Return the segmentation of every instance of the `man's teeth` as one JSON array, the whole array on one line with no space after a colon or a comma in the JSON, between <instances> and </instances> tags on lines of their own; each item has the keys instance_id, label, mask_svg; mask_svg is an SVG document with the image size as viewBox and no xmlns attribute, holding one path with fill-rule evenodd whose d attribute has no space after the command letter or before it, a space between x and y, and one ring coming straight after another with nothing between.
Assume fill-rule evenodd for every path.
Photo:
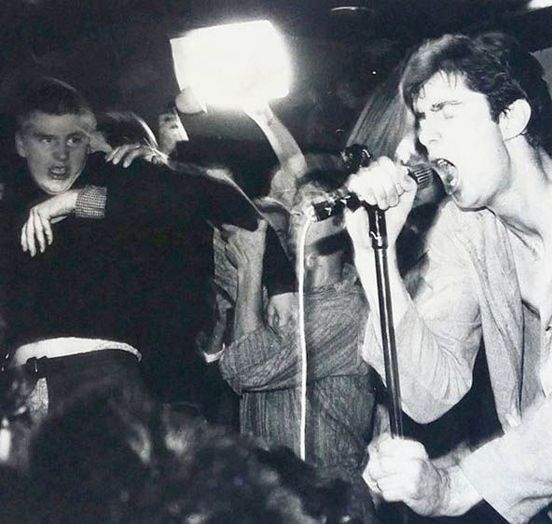
<instances>
[{"instance_id":1,"label":"man's teeth","mask_svg":"<svg viewBox=\"0 0 552 524\"><path fill-rule=\"evenodd\" d=\"M448 170L453 167L451 163L444 159L440 158L441 159L437 159L435 162L437 166L438 167L445 170Z\"/></svg>"},{"instance_id":2,"label":"man's teeth","mask_svg":"<svg viewBox=\"0 0 552 524\"><path fill-rule=\"evenodd\" d=\"M67 169L64 167L54 167L50 169L50 172L55 176L65 176L67 172Z\"/></svg>"},{"instance_id":3,"label":"man's teeth","mask_svg":"<svg viewBox=\"0 0 552 524\"><path fill-rule=\"evenodd\" d=\"M452 192L456 188L458 181L455 165L450 162L441 158L434 161L434 163L439 174L440 174L446 189L448 193Z\"/></svg>"}]
</instances>

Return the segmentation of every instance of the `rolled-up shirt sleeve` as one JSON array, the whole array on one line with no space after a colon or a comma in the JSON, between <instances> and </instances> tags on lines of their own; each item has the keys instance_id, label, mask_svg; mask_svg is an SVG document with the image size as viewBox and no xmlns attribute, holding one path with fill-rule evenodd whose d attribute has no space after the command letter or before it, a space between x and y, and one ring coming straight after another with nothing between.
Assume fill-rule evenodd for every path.
<instances>
[{"instance_id":1,"label":"rolled-up shirt sleeve","mask_svg":"<svg viewBox=\"0 0 552 524\"><path fill-rule=\"evenodd\" d=\"M105 218L105 212L107 197L107 191L106 187L91 185L87 185L79 191L76 202L75 211L75 215L80 218L93 219L101 219Z\"/></svg>"}]
</instances>

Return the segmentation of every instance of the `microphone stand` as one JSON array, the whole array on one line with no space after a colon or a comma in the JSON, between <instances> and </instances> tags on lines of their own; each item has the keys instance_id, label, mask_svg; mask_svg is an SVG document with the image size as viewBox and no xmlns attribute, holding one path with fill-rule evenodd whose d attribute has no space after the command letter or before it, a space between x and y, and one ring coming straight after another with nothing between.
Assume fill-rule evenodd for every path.
<instances>
[{"instance_id":1,"label":"microphone stand","mask_svg":"<svg viewBox=\"0 0 552 524\"><path fill-rule=\"evenodd\" d=\"M390 288L387 254L388 243L386 226L385 213L379 207L363 204L367 211L369 220L369 232L374 252L381 331L387 389L388 406L390 415L390 426L392 437L398 437L403 436L403 421L401 407L401 398L397 355ZM398 516L404 524L408 524L409 512L407 506L401 505L398 508Z\"/></svg>"},{"instance_id":2,"label":"microphone stand","mask_svg":"<svg viewBox=\"0 0 552 524\"><path fill-rule=\"evenodd\" d=\"M385 213L376 206L369 205L359 199L356 194L346 191L338 191L327 201L312 205L312 215L314 220L323 220L345 208L353 211L362 206L367 210L369 221L369 230L375 261L379 311L383 350L391 433L393 437L399 437L404 435L397 353L392 308L387 254L388 242L385 217ZM363 145L353 144L345 149L342 153L342 158L345 166L349 173L354 173L361 167L369 165L372 158L370 153ZM403 505L400 512L402 522L406 524L408 520L408 512L407 507ZM414 178L419 182L428 179L429 175L426 168L420 171L423 176Z\"/></svg>"},{"instance_id":3,"label":"microphone stand","mask_svg":"<svg viewBox=\"0 0 552 524\"><path fill-rule=\"evenodd\" d=\"M384 212L375 206L365 205L369 219L369 232L374 252L378 295L378 300L385 369L385 376L388 393L388 405L390 413L390 427L392 436L403 436L403 423L401 407L401 398L396 345L392 309L387 254L388 245L385 216Z\"/></svg>"},{"instance_id":4,"label":"microphone stand","mask_svg":"<svg viewBox=\"0 0 552 524\"><path fill-rule=\"evenodd\" d=\"M318 220L329 217L338 210L347 207L353 211L362 205L367 210L369 221L369 231L375 258L376 272L382 341L390 416L390 427L392 436L403 436L403 427L397 355L393 320L387 256L388 243L385 216L384 212L376 206L372 206L360 201L355 194L346 192L333 199L327 208L325 203L312 206ZM360 144L352 144L340 154L348 173L356 173L360 167L366 167L370 165L372 156L366 147ZM418 183L422 180L428 180L429 172L425 169L420 171L420 176L415 177Z\"/></svg>"}]
</instances>

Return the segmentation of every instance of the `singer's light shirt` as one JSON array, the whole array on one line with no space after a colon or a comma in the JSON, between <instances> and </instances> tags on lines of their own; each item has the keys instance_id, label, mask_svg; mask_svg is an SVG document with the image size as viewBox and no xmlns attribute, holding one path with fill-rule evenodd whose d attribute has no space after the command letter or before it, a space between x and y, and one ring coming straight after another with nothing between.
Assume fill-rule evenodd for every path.
<instances>
[{"instance_id":1,"label":"singer's light shirt","mask_svg":"<svg viewBox=\"0 0 552 524\"><path fill-rule=\"evenodd\" d=\"M552 397L544 394L549 392L550 378L543 370L548 369L551 331L542 326L539 318L522 305L513 255L506 227L489 211L464 212L449 202L443 208L431 232L428 242L427 258L422 280L411 305L396 328L397 345L403 404L408 414L419 422L428 422L439 417L459 401L471 386L473 365L483 337L490 376L497 410L505 435L490 442L462 461L462 469L479 494L510 522L523 523L552 500ZM364 347L364 358L384 376L383 359L372 329L368 329ZM537 408L537 415L530 415Z\"/></svg>"}]
</instances>

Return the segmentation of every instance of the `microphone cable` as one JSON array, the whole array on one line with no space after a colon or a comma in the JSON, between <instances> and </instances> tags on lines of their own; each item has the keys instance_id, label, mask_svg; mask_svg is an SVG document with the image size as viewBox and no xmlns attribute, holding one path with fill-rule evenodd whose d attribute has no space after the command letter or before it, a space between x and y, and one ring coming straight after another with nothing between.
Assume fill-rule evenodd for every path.
<instances>
[{"instance_id":1,"label":"microphone cable","mask_svg":"<svg viewBox=\"0 0 552 524\"><path fill-rule=\"evenodd\" d=\"M300 229L297 248L296 268L298 283L298 311L299 350L300 370L301 368L300 384L300 406L299 429L299 455L302 460L306 461L306 414L307 392L307 354L305 324L304 290L305 272L305 249L307 233L310 226L313 220L310 215L303 213L306 218Z\"/></svg>"}]
</instances>

